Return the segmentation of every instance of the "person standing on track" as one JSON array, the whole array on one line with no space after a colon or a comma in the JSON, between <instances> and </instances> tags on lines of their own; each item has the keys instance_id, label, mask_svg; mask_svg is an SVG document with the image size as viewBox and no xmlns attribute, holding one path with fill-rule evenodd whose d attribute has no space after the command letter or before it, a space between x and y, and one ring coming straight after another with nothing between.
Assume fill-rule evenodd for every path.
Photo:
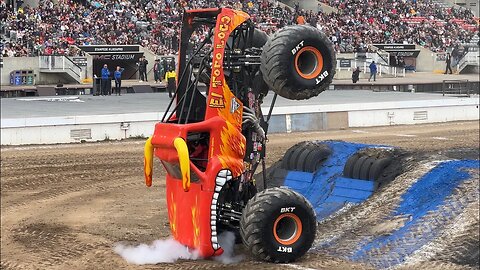
<instances>
[{"instance_id":1,"label":"person standing on track","mask_svg":"<svg viewBox=\"0 0 480 270\"><path fill-rule=\"evenodd\" d=\"M352 82L355 83L359 81L360 68L358 67L353 71L352 76Z\"/></svg>"},{"instance_id":2,"label":"person standing on track","mask_svg":"<svg viewBox=\"0 0 480 270\"><path fill-rule=\"evenodd\" d=\"M447 74L447 70L448 72L449 70L450 74L453 74L451 66L451 54L449 53L447 53L446 58L446 69L444 74Z\"/></svg>"},{"instance_id":3,"label":"person standing on track","mask_svg":"<svg viewBox=\"0 0 480 270\"><path fill-rule=\"evenodd\" d=\"M169 71L166 73L165 78L167 82L167 88L169 95L170 98L172 98L175 91L176 85L176 73L174 69L175 68L170 67Z\"/></svg>"},{"instance_id":4,"label":"person standing on track","mask_svg":"<svg viewBox=\"0 0 480 270\"><path fill-rule=\"evenodd\" d=\"M155 83L160 82L162 81L163 77L164 69L162 63L161 64L160 59L156 59L154 65L154 77Z\"/></svg>"},{"instance_id":5,"label":"person standing on track","mask_svg":"<svg viewBox=\"0 0 480 270\"><path fill-rule=\"evenodd\" d=\"M101 95L105 95L110 94L109 83L111 88L111 83L110 72L106 63L104 65L101 71Z\"/></svg>"},{"instance_id":6,"label":"person standing on track","mask_svg":"<svg viewBox=\"0 0 480 270\"><path fill-rule=\"evenodd\" d=\"M119 66L117 66L115 73L114 71L115 87L115 93L120 96L121 94L121 89L122 73L124 70L124 68L122 68Z\"/></svg>"},{"instance_id":7,"label":"person standing on track","mask_svg":"<svg viewBox=\"0 0 480 270\"><path fill-rule=\"evenodd\" d=\"M377 65L376 66L375 61L371 61L373 62L369 65L370 73L370 77L368 81L370 82L373 76L373 80L376 81Z\"/></svg>"},{"instance_id":8,"label":"person standing on track","mask_svg":"<svg viewBox=\"0 0 480 270\"><path fill-rule=\"evenodd\" d=\"M146 81L145 82L149 81L148 80L147 75L147 69L148 61L144 58L146 57L142 56L137 64L138 65L138 69L140 78L140 82Z\"/></svg>"}]
</instances>

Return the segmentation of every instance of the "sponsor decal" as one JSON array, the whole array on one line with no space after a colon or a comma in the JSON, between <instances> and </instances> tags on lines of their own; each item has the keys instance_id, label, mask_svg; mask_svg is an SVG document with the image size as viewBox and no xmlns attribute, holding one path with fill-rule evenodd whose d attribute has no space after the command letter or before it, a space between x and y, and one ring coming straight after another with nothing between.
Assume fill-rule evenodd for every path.
<instances>
[{"instance_id":1,"label":"sponsor decal","mask_svg":"<svg viewBox=\"0 0 480 270\"><path fill-rule=\"evenodd\" d=\"M291 253L293 251L292 247L279 246L277 250L279 252L287 253Z\"/></svg>"},{"instance_id":2,"label":"sponsor decal","mask_svg":"<svg viewBox=\"0 0 480 270\"><path fill-rule=\"evenodd\" d=\"M318 84L322 82L329 74L327 70L326 70L318 76L315 80L316 80L316 84Z\"/></svg>"},{"instance_id":3,"label":"sponsor decal","mask_svg":"<svg viewBox=\"0 0 480 270\"><path fill-rule=\"evenodd\" d=\"M295 209L295 207L284 207L283 209L282 207L280 212L283 213L289 213L294 211Z\"/></svg>"},{"instance_id":4,"label":"sponsor decal","mask_svg":"<svg viewBox=\"0 0 480 270\"><path fill-rule=\"evenodd\" d=\"M233 113L239 109L240 105L237 101L235 97L232 97L231 101L230 112Z\"/></svg>"},{"instance_id":5,"label":"sponsor decal","mask_svg":"<svg viewBox=\"0 0 480 270\"><path fill-rule=\"evenodd\" d=\"M212 66L211 87L215 88L221 86L222 86L222 81L218 79L222 73L223 53L222 51L219 51L214 54ZM219 19L221 23L217 30L217 34L218 42L216 42L216 49L223 49L225 45L226 41L224 40L228 37L227 33L229 30L229 25L232 19L228 16L224 16Z\"/></svg>"},{"instance_id":6,"label":"sponsor decal","mask_svg":"<svg viewBox=\"0 0 480 270\"><path fill-rule=\"evenodd\" d=\"M209 103L209 107L216 108L225 108L225 102L223 96L213 92L211 94L211 98Z\"/></svg>"},{"instance_id":7,"label":"sponsor decal","mask_svg":"<svg viewBox=\"0 0 480 270\"><path fill-rule=\"evenodd\" d=\"M291 50L292 54L295 55L304 45L304 40L302 40L296 47Z\"/></svg>"}]
</instances>

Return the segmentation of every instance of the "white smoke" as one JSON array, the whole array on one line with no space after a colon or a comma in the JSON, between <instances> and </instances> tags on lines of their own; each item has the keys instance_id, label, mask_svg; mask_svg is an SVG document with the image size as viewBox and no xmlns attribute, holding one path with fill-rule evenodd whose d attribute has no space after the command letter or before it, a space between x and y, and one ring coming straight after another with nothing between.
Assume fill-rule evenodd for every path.
<instances>
[{"instance_id":1,"label":"white smoke","mask_svg":"<svg viewBox=\"0 0 480 270\"><path fill-rule=\"evenodd\" d=\"M127 262L140 265L146 264L169 263L174 262L179 259L188 259L195 260L199 258L198 252L190 250L189 248L181 244L173 239L169 238L170 239L158 240L154 241L151 245L142 244L137 246L128 246L121 244L117 244L114 248L115 252L125 259Z\"/></svg>"},{"instance_id":2,"label":"white smoke","mask_svg":"<svg viewBox=\"0 0 480 270\"><path fill-rule=\"evenodd\" d=\"M220 234L218 240L221 247L223 248L224 252L223 254L217 257L214 257L215 260L220 262L224 264L238 263L242 261L244 259L244 255L239 255L235 256L234 253L235 239L235 235L234 233L229 231L225 231Z\"/></svg>"},{"instance_id":3,"label":"white smoke","mask_svg":"<svg viewBox=\"0 0 480 270\"><path fill-rule=\"evenodd\" d=\"M180 259L195 260L200 259L198 251L192 250L176 241L170 238L168 239L158 240L154 241L151 245L143 244L136 246L129 246L121 244L116 244L113 250L129 263L140 265L148 264L167 263L172 263ZM224 250L223 254L213 259L224 264L238 263L244 259L244 255L239 255L235 256L233 251L235 244L235 233L226 231L219 235L219 244Z\"/></svg>"}]
</instances>

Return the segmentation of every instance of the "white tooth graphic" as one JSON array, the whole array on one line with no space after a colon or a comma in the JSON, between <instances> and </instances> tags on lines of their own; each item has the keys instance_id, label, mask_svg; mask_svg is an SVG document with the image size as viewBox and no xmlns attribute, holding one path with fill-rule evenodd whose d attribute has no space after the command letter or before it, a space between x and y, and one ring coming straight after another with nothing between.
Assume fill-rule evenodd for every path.
<instances>
[{"instance_id":1,"label":"white tooth graphic","mask_svg":"<svg viewBox=\"0 0 480 270\"><path fill-rule=\"evenodd\" d=\"M218 177L216 179L216 184L222 186L224 185L227 179L226 178L222 178Z\"/></svg>"},{"instance_id":2,"label":"white tooth graphic","mask_svg":"<svg viewBox=\"0 0 480 270\"><path fill-rule=\"evenodd\" d=\"M220 172L219 170L218 176L221 177L225 178L227 175L229 171L227 170L221 170Z\"/></svg>"},{"instance_id":3,"label":"white tooth graphic","mask_svg":"<svg viewBox=\"0 0 480 270\"><path fill-rule=\"evenodd\" d=\"M212 247L216 250L220 248L220 246L218 243L216 227L217 221L216 219L217 213L216 214L218 200L219 196L219 192L221 191L227 180L231 180L232 178L232 174L230 170L225 169L218 172L217 176L215 180L216 185L211 204L211 237Z\"/></svg>"}]
</instances>

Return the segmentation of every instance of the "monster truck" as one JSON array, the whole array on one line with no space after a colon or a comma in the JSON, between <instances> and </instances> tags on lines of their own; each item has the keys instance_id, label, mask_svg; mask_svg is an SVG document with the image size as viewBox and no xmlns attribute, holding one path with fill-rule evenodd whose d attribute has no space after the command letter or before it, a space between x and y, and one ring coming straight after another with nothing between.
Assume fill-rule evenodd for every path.
<instances>
[{"instance_id":1,"label":"monster truck","mask_svg":"<svg viewBox=\"0 0 480 270\"><path fill-rule=\"evenodd\" d=\"M277 187L257 191L254 173L260 164L265 172L265 158L268 124L277 95L290 99L299 100L316 96L328 87L334 75L335 56L331 44L326 36L316 28L304 25L287 26L270 36L255 28L247 13L226 8L213 8L184 11L180 43L178 67L179 75L176 91L161 121L155 125L154 133L145 143L145 171L146 185L151 187L153 156L158 157L166 170L166 196L171 233L177 241L200 252L201 257L210 257L222 254L223 250L219 243L219 235L226 231L236 232L251 253L259 259L274 262L291 262L305 254L312 245L316 231L315 213L308 201L299 194L287 188ZM275 93L268 114L264 116L260 106L270 89ZM263 174L263 182L268 181Z\"/></svg>"}]
</instances>

